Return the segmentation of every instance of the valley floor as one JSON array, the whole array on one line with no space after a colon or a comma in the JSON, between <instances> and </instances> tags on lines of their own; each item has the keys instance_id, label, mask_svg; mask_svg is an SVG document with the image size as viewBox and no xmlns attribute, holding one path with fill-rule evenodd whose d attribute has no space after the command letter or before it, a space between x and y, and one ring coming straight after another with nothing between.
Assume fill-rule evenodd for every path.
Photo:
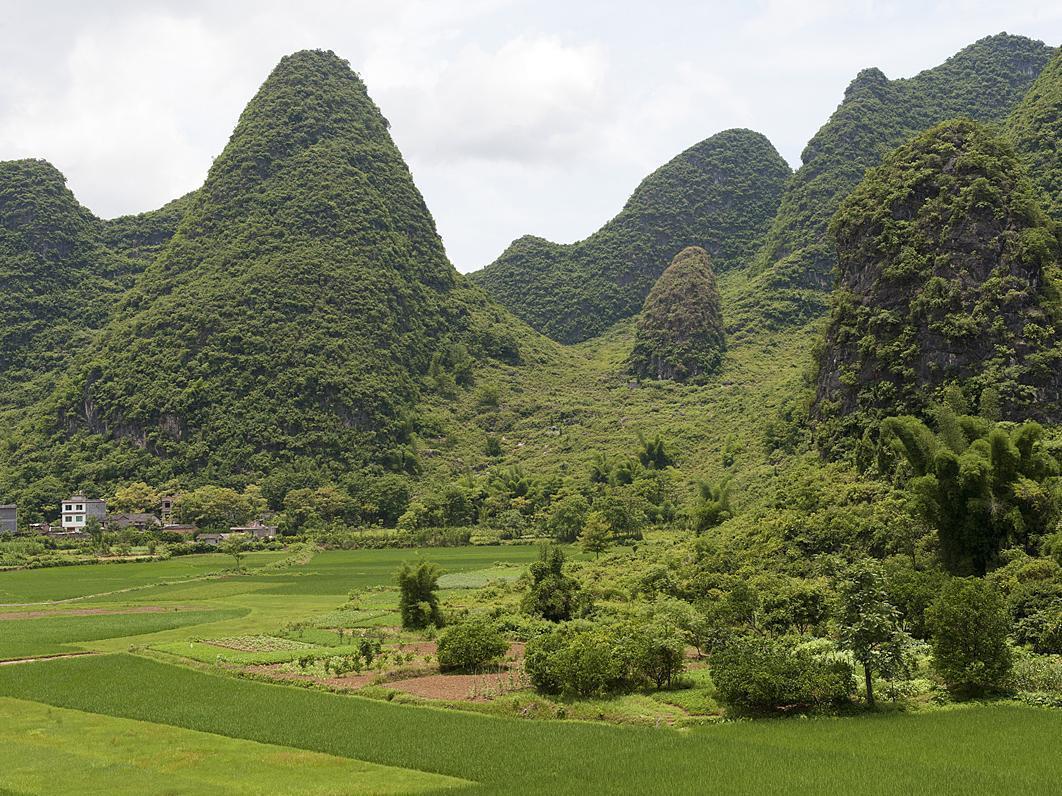
<instances>
[{"instance_id":1,"label":"valley floor","mask_svg":"<svg viewBox=\"0 0 1062 796\"><path fill-rule=\"evenodd\" d=\"M334 636L333 624L386 629L395 623L391 578L400 561L422 556L445 567L443 599L458 605L464 590L509 581L538 553L533 547L508 547L324 552L294 565L277 553L252 554L244 575L220 574L229 561L219 554L153 562L0 573L0 659L66 655L0 667L0 743L6 751L0 773L0 793L261 793L337 794L445 792L566 793L823 793L1049 793L1058 783L1057 739L1062 735L1062 712L1013 704L974 705L922 713L840 718L705 723L659 720L686 710L633 696L620 706L594 703L627 724L523 719L518 714L435 708L381 686L366 691L374 698L241 677L248 665L290 666L308 650L353 643ZM658 706L657 721L639 721L637 698ZM426 645L403 645L415 670ZM525 692L504 699L534 701Z\"/></svg>"}]
</instances>

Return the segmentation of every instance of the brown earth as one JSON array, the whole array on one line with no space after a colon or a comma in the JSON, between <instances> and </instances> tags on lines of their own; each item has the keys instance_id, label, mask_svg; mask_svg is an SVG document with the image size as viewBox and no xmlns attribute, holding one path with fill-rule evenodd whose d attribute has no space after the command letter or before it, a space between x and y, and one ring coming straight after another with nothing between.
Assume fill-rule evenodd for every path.
<instances>
[{"instance_id":1,"label":"brown earth","mask_svg":"<svg viewBox=\"0 0 1062 796\"><path fill-rule=\"evenodd\" d=\"M125 614L154 613L181 609L159 606L140 606L131 608L117 609L96 608L60 610L43 610L19 612L0 612L0 621L44 618L60 616L120 615Z\"/></svg>"}]
</instances>

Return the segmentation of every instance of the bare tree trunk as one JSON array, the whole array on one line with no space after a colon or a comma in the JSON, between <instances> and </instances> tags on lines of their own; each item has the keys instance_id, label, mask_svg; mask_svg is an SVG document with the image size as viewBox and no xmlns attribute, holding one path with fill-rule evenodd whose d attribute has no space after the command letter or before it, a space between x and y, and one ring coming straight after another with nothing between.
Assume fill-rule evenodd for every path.
<instances>
[{"instance_id":1,"label":"bare tree trunk","mask_svg":"<svg viewBox=\"0 0 1062 796\"><path fill-rule=\"evenodd\" d=\"M872 682L872 675L870 666L864 663L865 683L868 707L874 708L875 704Z\"/></svg>"}]
</instances>

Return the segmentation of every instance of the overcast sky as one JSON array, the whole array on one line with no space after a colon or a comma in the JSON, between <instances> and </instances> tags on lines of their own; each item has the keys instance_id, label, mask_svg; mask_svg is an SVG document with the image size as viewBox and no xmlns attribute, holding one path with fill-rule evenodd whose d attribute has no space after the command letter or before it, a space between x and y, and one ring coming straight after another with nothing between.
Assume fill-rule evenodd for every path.
<instances>
[{"instance_id":1,"label":"overcast sky","mask_svg":"<svg viewBox=\"0 0 1062 796\"><path fill-rule=\"evenodd\" d=\"M1056 45L1062 42L1062 3L1040 0L997 2L889 2L825 0L737 2L447 0L352 2L97 0L91 3L5 0L0 23L0 159L41 156L62 170L80 201L103 218L151 209L200 185L245 105L282 55L303 48L333 49L359 72L382 109L436 220L452 260L464 272L492 261L512 239L528 232L563 242L584 238L617 212L641 178L685 148L730 126L763 131L794 167L807 140L829 116L859 68L878 65L889 78L911 76L984 36L1007 30Z\"/></svg>"}]
</instances>

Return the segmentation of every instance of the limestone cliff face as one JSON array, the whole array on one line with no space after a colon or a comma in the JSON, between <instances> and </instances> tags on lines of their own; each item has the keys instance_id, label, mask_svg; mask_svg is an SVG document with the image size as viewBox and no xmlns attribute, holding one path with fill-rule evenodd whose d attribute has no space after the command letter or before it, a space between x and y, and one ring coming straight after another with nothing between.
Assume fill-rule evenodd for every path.
<instances>
[{"instance_id":1,"label":"limestone cliff face","mask_svg":"<svg viewBox=\"0 0 1062 796\"><path fill-rule=\"evenodd\" d=\"M1058 297L1050 275L1059 263L1059 243L1027 175L1007 145L972 121L953 121L936 126L887 156L882 166L871 171L841 207L829 227L839 262L839 285L820 363L814 412L828 436L839 437L885 415L920 413L938 390L958 385L974 407L988 390L1007 418L1062 419L1062 357Z\"/></svg>"},{"instance_id":2,"label":"limestone cliff face","mask_svg":"<svg viewBox=\"0 0 1062 796\"><path fill-rule=\"evenodd\" d=\"M717 369L722 359L725 343L719 295L707 252L699 247L687 247L676 256L651 289L638 322L635 345L630 360L632 372L639 377L682 381L695 380Z\"/></svg>"}]
</instances>

